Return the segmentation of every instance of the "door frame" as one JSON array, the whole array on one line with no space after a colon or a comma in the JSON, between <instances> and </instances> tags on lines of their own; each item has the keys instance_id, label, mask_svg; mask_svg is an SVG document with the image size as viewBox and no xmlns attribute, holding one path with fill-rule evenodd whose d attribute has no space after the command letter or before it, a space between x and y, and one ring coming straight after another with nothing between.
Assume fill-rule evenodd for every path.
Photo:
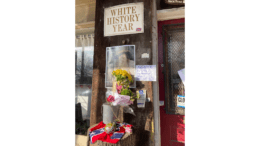
<instances>
[{"instance_id":1,"label":"door frame","mask_svg":"<svg viewBox=\"0 0 260 146\"><path fill-rule=\"evenodd\" d=\"M159 91L162 89L160 89L162 82L160 80L161 78L159 77L162 76L163 77L162 79L164 79L164 76L161 75L162 70L163 68L161 66L161 61L159 57L160 56L162 55L159 55L159 47L163 47L160 45L164 45L159 40L162 39L163 35L162 37L161 31L159 31L159 28L163 26L158 24L160 23L158 22L167 21L166 23L172 23L172 21L178 21L178 19L182 19L183 17L185 20L185 7L180 7L182 8L175 8L171 9L159 10L157 12L157 21L158 27L157 25L158 38L158 68L157 66L158 72L158 77L159 87ZM155 121L153 122L159 122L160 128L159 126L160 138L160 145L161 143L161 126L160 122L161 120L161 116L158 117L160 118L154 118ZM159 94L159 101L153 101L156 102L160 102L162 96L165 96L165 92L164 94ZM160 110L164 108L164 105L160 107ZM161 112L159 111L153 111L156 112ZM164 84L163 82L163 86L164 88ZM159 120L159 121L156 120L160 119Z\"/></svg>"}]
</instances>

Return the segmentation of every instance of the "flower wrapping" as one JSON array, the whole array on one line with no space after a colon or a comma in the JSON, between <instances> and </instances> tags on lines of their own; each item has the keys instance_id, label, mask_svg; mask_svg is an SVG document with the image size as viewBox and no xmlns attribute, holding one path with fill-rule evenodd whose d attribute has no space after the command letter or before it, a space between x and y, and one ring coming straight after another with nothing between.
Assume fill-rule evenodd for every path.
<instances>
[{"instance_id":1,"label":"flower wrapping","mask_svg":"<svg viewBox=\"0 0 260 146\"><path fill-rule=\"evenodd\" d=\"M125 127L125 132L128 133L132 133L132 128L130 127Z\"/></svg>"},{"instance_id":2,"label":"flower wrapping","mask_svg":"<svg viewBox=\"0 0 260 146\"><path fill-rule=\"evenodd\" d=\"M107 99L108 102L114 102L115 100L114 96L110 95L109 96Z\"/></svg>"},{"instance_id":3,"label":"flower wrapping","mask_svg":"<svg viewBox=\"0 0 260 146\"><path fill-rule=\"evenodd\" d=\"M130 96L124 95L120 95L117 93L115 93L115 101L113 102L112 103L113 106L119 105L123 106L127 106L131 104L132 104L134 103L130 100Z\"/></svg>"},{"instance_id":4,"label":"flower wrapping","mask_svg":"<svg viewBox=\"0 0 260 146\"><path fill-rule=\"evenodd\" d=\"M122 85L118 86L120 85L116 84L116 88L118 93L120 94L121 93Z\"/></svg>"}]
</instances>

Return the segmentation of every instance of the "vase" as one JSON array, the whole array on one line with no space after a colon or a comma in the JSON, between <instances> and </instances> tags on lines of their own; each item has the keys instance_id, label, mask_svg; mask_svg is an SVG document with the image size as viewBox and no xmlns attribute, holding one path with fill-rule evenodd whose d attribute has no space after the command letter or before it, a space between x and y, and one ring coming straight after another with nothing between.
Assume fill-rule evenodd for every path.
<instances>
[{"instance_id":1,"label":"vase","mask_svg":"<svg viewBox=\"0 0 260 146\"><path fill-rule=\"evenodd\" d=\"M107 103L104 103L102 106L101 113L102 111L103 123L106 124L111 123L116 120L116 117L118 117L119 111L120 106L113 106Z\"/></svg>"}]
</instances>

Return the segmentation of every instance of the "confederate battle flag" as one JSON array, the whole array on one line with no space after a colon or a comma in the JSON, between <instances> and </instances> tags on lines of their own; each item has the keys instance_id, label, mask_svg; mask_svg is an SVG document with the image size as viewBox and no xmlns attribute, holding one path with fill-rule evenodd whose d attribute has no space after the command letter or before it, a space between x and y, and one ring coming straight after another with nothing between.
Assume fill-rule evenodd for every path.
<instances>
[{"instance_id":1,"label":"confederate battle flag","mask_svg":"<svg viewBox=\"0 0 260 146\"><path fill-rule=\"evenodd\" d=\"M102 140L101 141L115 144L122 138L125 132L125 128L122 126L129 127L129 126L131 127L132 125L124 123L116 123L116 128L115 132L108 134L105 132L105 128L106 124L105 124L101 121L98 125L90 129L90 131L89 135L91 144L92 144L98 140Z\"/></svg>"}]
</instances>

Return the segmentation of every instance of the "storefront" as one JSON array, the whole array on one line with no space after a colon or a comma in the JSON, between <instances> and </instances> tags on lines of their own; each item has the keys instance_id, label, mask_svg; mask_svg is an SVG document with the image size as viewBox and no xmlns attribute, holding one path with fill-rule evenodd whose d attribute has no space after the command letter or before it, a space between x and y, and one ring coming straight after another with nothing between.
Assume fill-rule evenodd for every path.
<instances>
[{"instance_id":1,"label":"storefront","mask_svg":"<svg viewBox=\"0 0 260 146\"><path fill-rule=\"evenodd\" d=\"M132 125L133 129L134 141L133 145L147 146L152 145L158 146L185 145L185 104L185 90L184 85L185 79L180 75L180 71L184 71L185 67L185 14L184 1L164 0L131 0L111 1L91 0L76 0L76 37L75 54L76 106L76 135L87 135L87 129L92 126L104 120L102 115L104 112L102 108L108 97L113 94L112 72L118 69L126 70L133 76L133 81L129 89L134 93L145 92L144 101L137 99L133 99L133 103L129 105L134 114L128 113L124 113L124 108L120 109L121 116L117 117L122 121ZM142 73L147 70L149 73ZM80 145L77 141L76 136L76 144Z\"/></svg>"}]
</instances>

